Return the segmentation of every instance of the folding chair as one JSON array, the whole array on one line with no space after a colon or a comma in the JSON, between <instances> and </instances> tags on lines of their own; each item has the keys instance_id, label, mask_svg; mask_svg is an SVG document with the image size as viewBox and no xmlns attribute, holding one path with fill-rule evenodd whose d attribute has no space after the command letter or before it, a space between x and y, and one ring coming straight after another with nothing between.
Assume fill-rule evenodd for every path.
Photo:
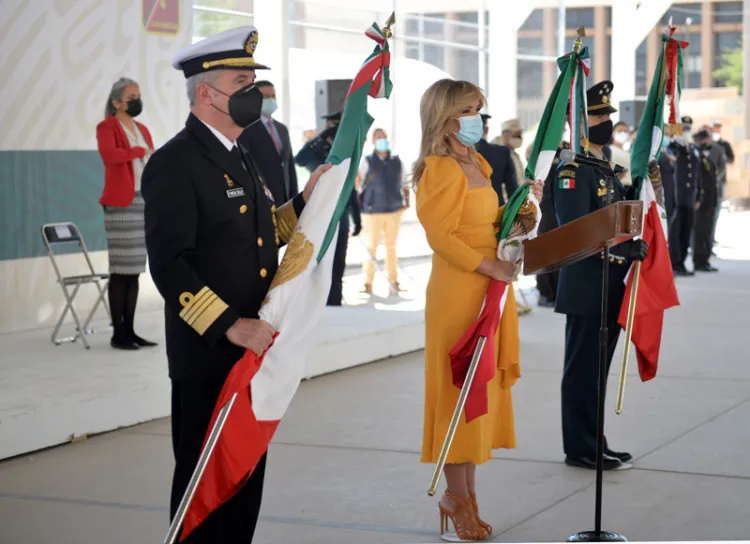
<instances>
[{"instance_id":1,"label":"folding chair","mask_svg":"<svg viewBox=\"0 0 750 544\"><path fill-rule=\"evenodd\" d=\"M105 295L110 275L95 272L84 241L79 229L74 223L68 222L44 224L41 229L41 234L66 301L66 305L51 335L51 340L56 346L64 342L74 342L80 337L85 348L91 349L84 336L95 331L88 329L93 316L101 303L104 307L111 320L111 312L105 299ZM87 265L88 273L74 276L63 276L58 265L53 248L69 247L74 244L78 245ZM99 294L93 307L82 326L76 311L73 302L81 286L90 282L96 286ZM58 338L57 335L69 311L72 315L76 326L76 332L74 336L65 338Z\"/></svg>"}]
</instances>

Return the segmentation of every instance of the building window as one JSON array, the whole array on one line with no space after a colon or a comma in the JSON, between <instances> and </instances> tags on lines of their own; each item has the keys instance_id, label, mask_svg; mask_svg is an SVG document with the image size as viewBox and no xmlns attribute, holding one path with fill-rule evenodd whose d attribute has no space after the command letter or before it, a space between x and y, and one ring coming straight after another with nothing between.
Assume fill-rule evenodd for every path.
<instances>
[{"instance_id":1,"label":"building window","mask_svg":"<svg viewBox=\"0 0 750 544\"><path fill-rule=\"evenodd\" d=\"M252 12L253 4L252 0L198 0L193 7L193 43L203 38L229 29L252 24Z\"/></svg>"},{"instance_id":2,"label":"building window","mask_svg":"<svg viewBox=\"0 0 750 544\"><path fill-rule=\"evenodd\" d=\"M520 100L536 99L543 97L543 70L544 64L540 62L530 61L518 61L517 68L517 98Z\"/></svg>"},{"instance_id":3,"label":"building window","mask_svg":"<svg viewBox=\"0 0 750 544\"><path fill-rule=\"evenodd\" d=\"M543 43L542 38L519 38L517 42L517 54L522 55L543 55Z\"/></svg>"},{"instance_id":4,"label":"building window","mask_svg":"<svg viewBox=\"0 0 750 544\"><path fill-rule=\"evenodd\" d=\"M730 52L736 50L741 47L742 32L725 32L723 33L716 33L714 37L714 54L713 71L722 68L726 63L725 55ZM726 81L721 81L714 79L712 84L716 87L722 87L727 85Z\"/></svg>"},{"instance_id":5,"label":"building window","mask_svg":"<svg viewBox=\"0 0 750 544\"><path fill-rule=\"evenodd\" d=\"M691 3L687 4L675 4L666 11L661 20L661 25L668 25L670 17L672 18L672 24L677 26L690 25L696 25L701 23L702 19L702 11L700 3Z\"/></svg>"},{"instance_id":6,"label":"building window","mask_svg":"<svg viewBox=\"0 0 750 544\"><path fill-rule=\"evenodd\" d=\"M701 51L702 47L701 34L691 34L688 38L690 45L684 50L684 69L683 80L686 88L701 88L702 56Z\"/></svg>"},{"instance_id":7,"label":"building window","mask_svg":"<svg viewBox=\"0 0 750 544\"><path fill-rule=\"evenodd\" d=\"M566 28L569 29L576 29L580 27L593 28L594 26L594 8L569 8L565 10Z\"/></svg>"},{"instance_id":8,"label":"building window","mask_svg":"<svg viewBox=\"0 0 750 544\"><path fill-rule=\"evenodd\" d=\"M714 18L715 23L743 23L743 1L735 1L733 2L717 2L713 4Z\"/></svg>"},{"instance_id":9,"label":"building window","mask_svg":"<svg viewBox=\"0 0 750 544\"><path fill-rule=\"evenodd\" d=\"M648 83L647 68L647 40L644 39L636 50L636 77L635 75L636 87L635 92L637 96L646 96L648 93L647 87Z\"/></svg>"},{"instance_id":10,"label":"building window","mask_svg":"<svg viewBox=\"0 0 750 544\"><path fill-rule=\"evenodd\" d=\"M519 30L543 30L543 10L539 9L535 9L526 20L520 28Z\"/></svg>"}]
</instances>

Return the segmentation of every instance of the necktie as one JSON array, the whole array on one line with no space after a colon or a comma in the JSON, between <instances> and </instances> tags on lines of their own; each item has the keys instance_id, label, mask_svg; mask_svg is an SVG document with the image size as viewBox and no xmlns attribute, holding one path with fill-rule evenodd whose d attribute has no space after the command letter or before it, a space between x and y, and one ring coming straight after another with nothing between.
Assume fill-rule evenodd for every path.
<instances>
[{"instance_id":1,"label":"necktie","mask_svg":"<svg viewBox=\"0 0 750 544\"><path fill-rule=\"evenodd\" d=\"M247 171L247 167L244 160L242 150L238 147L240 146L235 145L232 149L232 153L235 157L237 161L241 164L244 170Z\"/></svg>"},{"instance_id":2,"label":"necktie","mask_svg":"<svg viewBox=\"0 0 750 544\"><path fill-rule=\"evenodd\" d=\"M267 123L268 130L275 146L278 154L281 155L281 144L280 139L276 130L274 121L271 118Z\"/></svg>"}]
</instances>

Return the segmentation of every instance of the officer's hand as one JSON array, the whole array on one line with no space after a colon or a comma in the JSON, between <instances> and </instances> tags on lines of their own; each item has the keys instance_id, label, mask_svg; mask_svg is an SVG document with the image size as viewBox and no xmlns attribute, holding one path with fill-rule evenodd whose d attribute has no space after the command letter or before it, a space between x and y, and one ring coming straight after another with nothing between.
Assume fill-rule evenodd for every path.
<instances>
[{"instance_id":1,"label":"officer's hand","mask_svg":"<svg viewBox=\"0 0 750 544\"><path fill-rule=\"evenodd\" d=\"M312 173L303 191L303 197L306 203L310 198L316 186L318 181L323 173L327 172L333 165L330 163L325 163L315 169Z\"/></svg>"},{"instance_id":2,"label":"officer's hand","mask_svg":"<svg viewBox=\"0 0 750 544\"><path fill-rule=\"evenodd\" d=\"M538 202L542 202L543 195L544 181L540 180L537 180L533 182L530 180L526 180L527 184L531 185L531 191L535 197Z\"/></svg>"},{"instance_id":3,"label":"officer's hand","mask_svg":"<svg viewBox=\"0 0 750 544\"><path fill-rule=\"evenodd\" d=\"M629 258L642 261L647 257L648 251L648 245L645 241L641 240L634 240L628 249L628 253L626 257Z\"/></svg>"},{"instance_id":4,"label":"officer's hand","mask_svg":"<svg viewBox=\"0 0 750 544\"><path fill-rule=\"evenodd\" d=\"M263 320L241 318L231 327L227 330L226 335L229 341L238 346L246 349L250 349L258 355L262 355L271 344L274 337L275 331L272 326Z\"/></svg>"}]
</instances>

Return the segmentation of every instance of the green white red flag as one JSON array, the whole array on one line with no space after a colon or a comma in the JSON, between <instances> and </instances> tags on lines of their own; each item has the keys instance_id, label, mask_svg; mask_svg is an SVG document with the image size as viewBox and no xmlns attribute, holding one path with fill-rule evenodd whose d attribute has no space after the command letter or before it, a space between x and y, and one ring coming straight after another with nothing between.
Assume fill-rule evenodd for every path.
<instances>
[{"instance_id":1,"label":"green white red flag","mask_svg":"<svg viewBox=\"0 0 750 544\"><path fill-rule=\"evenodd\" d=\"M644 382L656 376L659 357L664 313L666 309L679 305L667 242L666 213L661 202L657 201L656 194L648 173L650 162L658 159L662 148L665 106L669 98L671 106L669 118L679 114L679 85L675 86L674 81L680 63L670 62L670 58L681 59L681 48L688 45L673 39L675 28L671 28L662 36L663 46L645 107L631 152L630 164L633 183L639 199L643 202L644 218L642 238L648 245L648 257L641 263L632 333L632 341L636 349L640 377ZM633 265L628 275L626 290L618 320L621 327L626 328L635 270Z\"/></svg>"},{"instance_id":2,"label":"green white red flag","mask_svg":"<svg viewBox=\"0 0 750 544\"><path fill-rule=\"evenodd\" d=\"M389 75L390 55L386 36L377 24L373 24L365 34L378 43L355 77L346 98L340 125L327 161L335 166L323 174L299 219L260 313L260 318L271 324L279 332L273 344L261 357L249 350L233 368L216 403L209 429L213 427L222 408L233 399L232 407L185 518L180 540L182 541L215 510L235 494L250 476L264 454L304 375L307 357L324 310L332 276L333 252L327 250L335 243L339 222L353 189L366 136L373 121L367 110L368 96L389 98L392 87Z\"/></svg>"}]
</instances>

